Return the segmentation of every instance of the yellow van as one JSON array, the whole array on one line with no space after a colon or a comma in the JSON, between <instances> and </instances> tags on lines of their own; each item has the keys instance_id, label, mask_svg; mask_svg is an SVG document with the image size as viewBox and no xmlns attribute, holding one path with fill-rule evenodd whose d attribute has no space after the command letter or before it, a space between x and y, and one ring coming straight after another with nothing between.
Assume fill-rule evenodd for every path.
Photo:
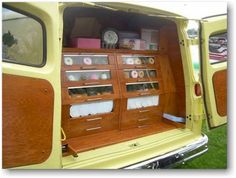
<instances>
[{"instance_id":1,"label":"yellow van","mask_svg":"<svg viewBox=\"0 0 236 178\"><path fill-rule=\"evenodd\" d=\"M200 19L189 19L184 16L158 8L152 4L144 3L115 3L49 2L24 2L14 3L9 2L3 3L2 12L2 102L3 106L2 113L3 132L2 142L3 168L32 169L141 169L148 168L153 169L170 167L199 156L207 152L208 137L202 132L203 121L208 121L209 128L214 128L227 123L227 14L217 15Z\"/></svg>"}]
</instances>

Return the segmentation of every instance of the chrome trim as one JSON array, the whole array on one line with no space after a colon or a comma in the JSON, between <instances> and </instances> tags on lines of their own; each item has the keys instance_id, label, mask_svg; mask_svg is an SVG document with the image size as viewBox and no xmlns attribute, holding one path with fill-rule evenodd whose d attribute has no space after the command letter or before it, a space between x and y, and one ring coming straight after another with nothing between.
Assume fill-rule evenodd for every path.
<instances>
[{"instance_id":1,"label":"chrome trim","mask_svg":"<svg viewBox=\"0 0 236 178\"><path fill-rule=\"evenodd\" d=\"M89 56L90 57L108 57L108 55L100 55L87 53L85 54L64 54L63 56L69 57L67 56L74 56L85 57Z\"/></svg>"},{"instance_id":2,"label":"chrome trim","mask_svg":"<svg viewBox=\"0 0 236 178\"><path fill-rule=\"evenodd\" d=\"M140 84L154 83L160 83L157 81L151 81L149 82L140 82L126 83L126 85Z\"/></svg>"},{"instance_id":3,"label":"chrome trim","mask_svg":"<svg viewBox=\"0 0 236 178\"><path fill-rule=\"evenodd\" d=\"M149 57L155 58L155 56L153 55L145 55L139 54L135 54L133 55L122 55L122 58L133 58L142 57L146 57L151 58Z\"/></svg>"},{"instance_id":4,"label":"chrome trim","mask_svg":"<svg viewBox=\"0 0 236 178\"><path fill-rule=\"evenodd\" d=\"M86 131L89 131L101 129L103 127L98 126L100 127L95 127L86 129Z\"/></svg>"},{"instance_id":5,"label":"chrome trim","mask_svg":"<svg viewBox=\"0 0 236 178\"><path fill-rule=\"evenodd\" d=\"M87 71L83 70L70 70L64 71L67 73L80 73L93 72L110 72L110 70L104 69L105 70L102 69L100 70L85 70Z\"/></svg>"},{"instance_id":6,"label":"chrome trim","mask_svg":"<svg viewBox=\"0 0 236 178\"><path fill-rule=\"evenodd\" d=\"M204 133L203 136L199 139L190 144L173 151L167 153L135 164L125 167L122 168L125 169L156 169L173 167L174 166L185 162L203 154L208 151L207 142L208 144L208 138ZM165 162L169 164L164 165L162 165L166 163Z\"/></svg>"},{"instance_id":7,"label":"chrome trim","mask_svg":"<svg viewBox=\"0 0 236 178\"><path fill-rule=\"evenodd\" d=\"M87 86L73 87L68 87L68 89L77 89L84 88L88 88L101 87L112 86L112 84L104 84L106 85L101 85Z\"/></svg>"},{"instance_id":8,"label":"chrome trim","mask_svg":"<svg viewBox=\"0 0 236 178\"><path fill-rule=\"evenodd\" d=\"M98 117L96 118L92 118L85 120L89 122L91 121L102 120L102 117Z\"/></svg>"}]
</instances>

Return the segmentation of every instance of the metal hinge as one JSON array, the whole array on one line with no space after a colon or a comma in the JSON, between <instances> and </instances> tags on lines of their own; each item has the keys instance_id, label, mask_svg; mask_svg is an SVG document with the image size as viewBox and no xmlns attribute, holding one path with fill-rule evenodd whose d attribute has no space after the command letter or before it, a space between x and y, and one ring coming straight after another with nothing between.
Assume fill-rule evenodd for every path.
<instances>
[{"instance_id":1,"label":"metal hinge","mask_svg":"<svg viewBox=\"0 0 236 178\"><path fill-rule=\"evenodd\" d=\"M179 43L180 45L185 46L184 40L181 40Z\"/></svg>"}]
</instances>

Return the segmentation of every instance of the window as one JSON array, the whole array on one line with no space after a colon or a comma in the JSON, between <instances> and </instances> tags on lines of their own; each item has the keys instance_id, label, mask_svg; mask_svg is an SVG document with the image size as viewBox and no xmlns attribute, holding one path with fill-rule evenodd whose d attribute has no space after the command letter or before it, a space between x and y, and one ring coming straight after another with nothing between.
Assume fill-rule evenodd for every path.
<instances>
[{"instance_id":1,"label":"window","mask_svg":"<svg viewBox=\"0 0 236 178\"><path fill-rule=\"evenodd\" d=\"M45 41L46 43L45 36L45 29L43 23L35 17L17 12L4 7L2 10L2 55L3 61L8 62L26 65L33 66L37 66L39 67L44 65L45 61L46 50Z\"/></svg>"},{"instance_id":2,"label":"window","mask_svg":"<svg viewBox=\"0 0 236 178\"><path fill-rule=\"evenodd\" d=\"M212 35L209 38L209 55L210 63L212 64L222 62L227 60L227 34L226 32L224 33Z\"/></svg>"}]
</instances>

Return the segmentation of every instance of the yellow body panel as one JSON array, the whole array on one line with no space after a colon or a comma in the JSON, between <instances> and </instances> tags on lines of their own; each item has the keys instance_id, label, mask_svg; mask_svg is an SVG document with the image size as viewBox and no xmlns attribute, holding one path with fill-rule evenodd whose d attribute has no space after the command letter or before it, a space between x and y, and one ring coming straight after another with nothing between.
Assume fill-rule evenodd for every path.
<instances>
[{"instance_id":1,"label":"yellow body panel","mask_svg":"<svg viewBox=\"0 0 236 178\"><path fill-rule=\"evenodd\" d=\"M60 140L61 136L60 130L61 120L61 94L60 71L60 65L61 67L60 58L60 54L61 48L59 40L59 30L58 3L7 3L12 7L31 13L38 17L45 23L47 34L47 56L46 58L47 62L45 66L41 68L33 67L26 66L2 62L2 69L3 73L16 75L23 76L28 76L34 78L39 78L44 79L49 81L53 87L54 91L54 105L53 134L53 138L52 151L50 156L44 163L27 166L17 168L22 169L44 169L61 168L61 159L62 155L61 150L61 144Z\"/></svg>"},{"instance_id":2,"label":"yellow body panel","mask_svg":"<svg viewBox=\"0 0 236 178\"><path fill-rule=\"evenodd\" d=\"M211 127L216 127L226 123L227 121L227 116L222 117L218 114L217 110L216 105L214 90L212 79L213 76L215 72L227 69L227 61L215 64L210 64L209 59L209 49L207 41L208 41L210 35L217 33L226 32L227 30L227 17L225 14L224 16L220 16L212 18L208 18L204 23L203 21L202 30L202 34L203 44L204 44L202 48L203 59L202 64L203 62L203 77L205 88L206 103L208 112L211 116L211 118L209 118L209 123Z\"/></svg>"},{"instance_id":3,"label":"yellow body panel","mask_svg":"<svg viewBox=\"0 0 236 178\"><path fill-rule=\"evenodd\" d=\"M45 23L47 34L47 62L45 66L41 68L29 67L15 64L5 63L3 61L3 73L46 79L52 84L55 93L54 108L53 133L53 143L52 152L48 160L40 164L27 166L18 168L33 169L82 168L90 169L97 168L119 168L153 157L163 154L188 144L202 136L201 134L201 130L203 115L203 98L194 96L194 84L197 82L194 76L192 61L188 45L181 46L181 50L184 73L186 97L186 116L191 115L191 119L186 119L186 129L177 129L166 132L116 144L78 154L78 158L74 158L73 156L62 157L61 150L61 79L60 75L61 57L62 42L63 20L63 10L68 6L78 6L82 3L44 3L7 3L13 7L19 8L37 16ZM186 24L186 20L182 18L169 18L176 22L179 38L183 40L187 43ZM113 6L119 9L123 9L127 7L127 4L119 4L119 6ZM138 147L133 148L129 146L134 143L138 143ZM161 11L165 15L173 16L173 14ZM145 12L149 12L150 8L144 8ZM158 10L155 11L158 15ZM136 7L132 5L130 7ZM154 11L152 8L152 14Z\"/></svg>"}]
</instances>

